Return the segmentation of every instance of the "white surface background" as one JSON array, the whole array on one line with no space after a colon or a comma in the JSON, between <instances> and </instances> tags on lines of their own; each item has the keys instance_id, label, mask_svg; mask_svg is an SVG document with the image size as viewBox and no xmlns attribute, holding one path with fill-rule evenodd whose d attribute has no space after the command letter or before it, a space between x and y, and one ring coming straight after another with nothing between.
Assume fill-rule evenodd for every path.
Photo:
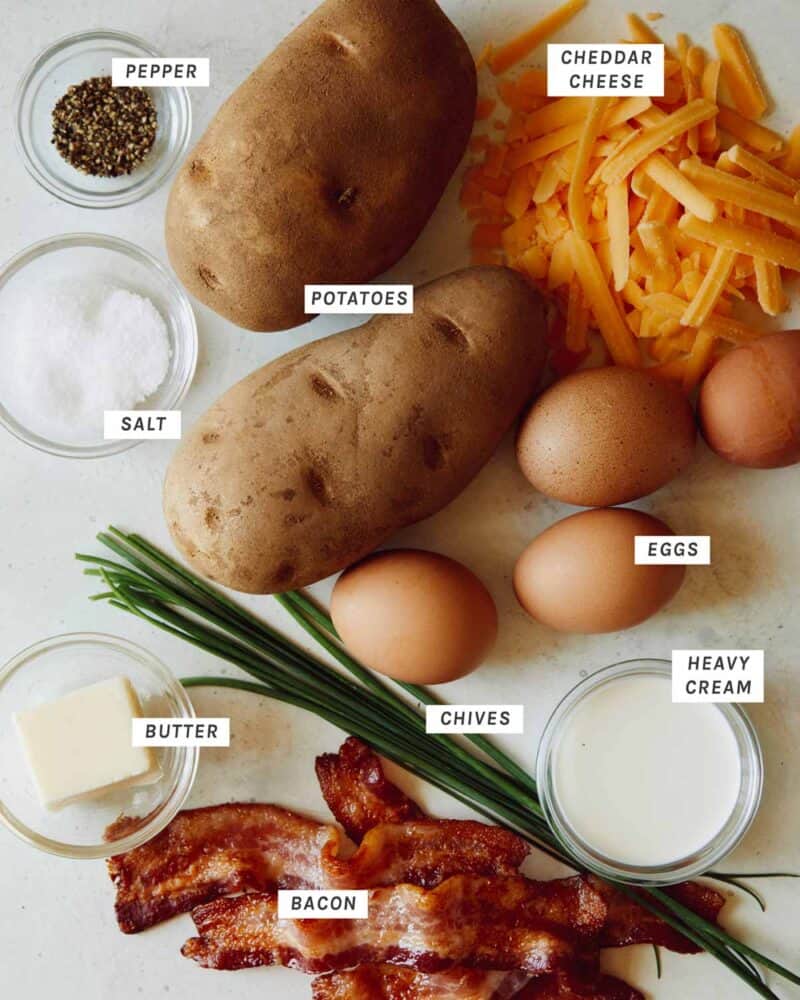
<instances>
[{"instance_id":1,"label":"white surface background","mask_svg":"<svg viewBox=\"0 0 800 1000\"><path fill-rule=\"evenodd\" d=\"M538 734L555 701L587 671L635 655L668 657L672 647L764 647L767 651L767 704L752 709L768 762L766 797L758 821L726 869L800 869L800 791L798 639L799 468L760 474L724 465L701 445L692 471L640 506L665 518L678 533L713 534L714 566L692 568L683 591L666 612L630 633L593 638L559 636L527 620L514 602L509 579L513 561L530 538L569 511L534 494L516 469L508 441L494 461L448 511L404 534L401 541L441 550L468 563L488 582L502 614L501 638L492 660L478 674L445 692L452 701L526 701L528 734L506 740L515 754L532 766ZM50 458L0 433L0 661L40 638L65 631L96 630L122 634L154 650L180 675L220 669L210 659L86 599L90 588L71 559L75 549L91 549L94 533L109 522L140 531L157 543L169 544L160 509L160 485L173 445L149 442L116 459L84 463ZM69 862L39 854L0 829L0 995L32 1000L52 996L72 1000L135 1000L136 996L299 1000L310 995L306 979L283 969L224 974L202 971L180 957L179 946L193 929L187 916L137 937L121 937L113 919L112 890L102 863ZM117 234L163 257L164 188L141 204L105 213L69 207L49 196L28 177L14 151L10 120L14 85L28 62L54 38L89 27L111 27L140 34L167 55L211 56L212 89L192 91L196 137L226 95L313 5L312 0L145 0L122 4L113 0L5 0L0 48L0 259L50 234L86 230ZM233 716L234 742L230 751L204 751L194 805L250 796L325 815L313 776L313 755L337 746L338 733L311 718L245 695L205 691L195 695L200 714ZM723 18L745 29L784 116L775 116L781 128L793 124L800 87L794 0L653 0L652 6L669 14L657 27L671 37L681 29L708 44L710 24ZM258 335L242 332L198 306L201 348L197 378L184 410L187 425L235 380L299 343L348 326L346 318L320 319L296 332ZM608 963L658 1000L735 1000L753 995L712 959L665 956L664 979L657 983L650 950L639 947L614 954ZM725 924L792 965L800 964L800 882L761 883L770 907L763 916L750 901L736 900L725 909ZM452 185L430 226L392 278L417 282L465 263L465 231ZM475 48L525 26L551 5L543 0L450 0L443 4ZM621 10L612 0L594 0L561 40L615 40L625 34ZM419 791L443 816L464 814L453 802ZM285 624L269 598L252 601L260 613ZM535 855L529 869L541 876L555 872ZM781 984L781 996L800 996Z\"/></svg>"}]
</instances>

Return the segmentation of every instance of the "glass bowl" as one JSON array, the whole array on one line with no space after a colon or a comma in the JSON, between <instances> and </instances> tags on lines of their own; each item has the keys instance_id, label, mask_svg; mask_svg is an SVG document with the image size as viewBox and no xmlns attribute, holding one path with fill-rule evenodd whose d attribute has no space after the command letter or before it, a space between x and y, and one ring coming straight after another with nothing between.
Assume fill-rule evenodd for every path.
<instances>
[{"instance_id":1,"label":"glass bowl","mask_svg":"<svg viewBox=\"0 0 800 1000\"><path fill-rule=\"evenodd\" d=\"M159 53L142 40L134 36L112 30L92 30L67 36L55 42L33 61L18 84L14 105L14 122L16 145L27 170L42 187L66 202L86 208L112 208L132 203L156 190L166 179L186 154L191 135L191 106L186 88L177 87L148 88L158 113L158 130L154 146L143 162L129 174L114 178L95 177L82 173L64 160L52 143L52 109L69 87L93 76L111 76L111 57L158 57Z\"/></svg>"},{"instance_id":2,"label":"glass bowl","mask_svg":"<svg viewBox=\"0 0 800 1000\"><path fill-rule=\"evenodd\" d=\"M49 638L18 653L0 671L0 820L27 843L44 851L69 858L96 859L127 851L148 841L161 831L182 807L194 782L198 759L197 747L168 747L155 749L162 775L156 783L117 789L98 798L75 803L53 812L41 806L12 714L56 699L76 689L120 675L127 677L138 694L145 717L185 719L195 717L187 692L160 661L139 646L118 637L92 633L77 633ZM111 840L103 839L107 827L123 815L139 821L125 824L120 836Z\"/></svg>"},{"instance_id":3,"label":"glass bowl","mask_svg":"<svg viewBox=\"0 0 800 1000\"><path fill-rule=\"evenodd\" d=\"M2 330L8 329L15 300L35 294L45 280L85 276L90 271L117 286L148 297L158 309L167 327L171 355L167 375L158 390L138 406L143 409L178 410L193 380L197 361L198 341L195 317L185 292L169 271L154 257L135 245L114 237L88 233L80 233L53 237L26 248L0 268L0 424L21 441L50 454L73 458L98 458L119 453L141 443L134 439L104 440L102 436L102 413L98 417L98 435L96 439L57 439L52 429L43 423L33 401L16 394L24 389L15 378L13 360L5 355Z\"/></svg>"},{"instance_id":4,"label":"glass bowl","mask_svg":"<svg viewBox=\"0 0 800 1000\"><path fill-rule=\"evenodd\" d=\"M581 866L609 880L641 885L667 885L698 877L714 867L738 845L751 825L759 808L763 785L763 759L758 737L746 713L737 703L719 703L715 704L731 728L738 751L740 767L740 784L738 797L726 822L711 840L689 855L664 864L649 866L626 864L605 855L586 841L570 822L560 804L554 766L559 740L573 711L590 695L624 677L662 675L668 682L671 675L671 662L663 660L641 659L622 662L599 670L582 680L560 702L547 723L540 742L537 763L537 780L540 796L548 822L563 846Z\"/></svg>"}]
</instances>

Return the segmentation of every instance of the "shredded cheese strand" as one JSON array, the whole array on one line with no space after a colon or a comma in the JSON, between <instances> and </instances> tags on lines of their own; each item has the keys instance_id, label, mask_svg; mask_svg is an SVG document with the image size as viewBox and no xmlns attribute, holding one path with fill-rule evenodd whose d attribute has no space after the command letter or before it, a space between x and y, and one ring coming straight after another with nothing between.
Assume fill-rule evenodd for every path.
<instances>
[{"instance_id":1,"label":"shredded cheese strand","mask_svg":"<svg viewBox=\"0 0 800 1000\"><path fill-rule=\"evenodd\" d=\"M628 284L630 256L630 230L629 195L627 183L624 179L607 188L607 217L611 259L615 290L622 291Z\"/></svg>"},{"instance_id":2,"label":"shredded cheese strand","mask_svg":"<svg viewBox=\"0 0 800 1000\"><path fill-rule=\"evenodd\" d=\"M670 161L662 153L655 153L645 161L643 168L649 177L689 211L705 221L714 221L718 214L718 209L714 201L702 192Z\"/></svg>"},{"instance_id":3,"label":"shredded cheese strand","mask_svg":"<svg viewBox=\"0 0 800 1000\"><path fill-rule=\"evenodd\" d=\"M766 216L788 225L800 228L800 208L793 199L753 181L704 164L697 158L687 158L680 163L680 170L704 192L714 198Z\"/></svg>"},{"instance_id":4,"label":"shredded cheese strand","mask_svg":"<svg viewBox=\"0 0 800 1000\"><path fill-rule=\"evenodd\" d=\"M569 0L546 16L529 29L494 51L490 60L490 66L493 73L499 75L527 56L537 48L548 38L567 23L586 6L587 0Z\"/></svg>"},{"instance_id":5,"label":"shredded cheese strand","mask_svg":"<svg viewBox=\"0 0 800 1000\"><path fill-rule=\"evenodd\" d=\"M736 30L728 25L719 24L714 27L713 37L723 68L727 84L738 110L748 119L759 119L765 114L768 104L765 94L746 49L742 38Z\"/></svg>"},{"instance_id":6,"label":"shredded cheese strand","mask_svg":"<svg viewBox=\"0 0 800 1000\"><path fill-rule=\"evenodd\" d=\"M576 158L569 187L567 204L569 219L576 234L582 239L586 239L588 235L587 227L589 212L585 191L589 165L596 140L603 125L604 117L611 104L611 97L598 97L592 99L577 149Z\"/></svg>"},{"instance_id":7,"label":"shredded cheese strand","mask_svg":"<svg viewBox=\"0 0 800 1000\"><path fill-rule=\"evenodd\" d=\"M682 326L701 327L705 323L715 308L724 291L734 265L736 255L733 251L723 248L717 248L711 265L697 291L681 317Z\"/></svg>"},{"instance_id":8,"label":"shredded cheese strand","mask_svg":"<svg viewBox=\"0 0 800 1000\"><path fill-rule=\"evenodd\" d=\"M760 157L737 144L725 151L729 161L747 171L750 175L771 188L793 196L800 192L800 181L772 164L767 162Z\"/></svg>"},{"instance_id":9,"label":"shredded cheese strand","mask_svg":"<svg viewBox=\"0 0 800 1000\"><path fill-rule=\"evenodd\" d=\"M716 116L718 112L717 106L700 98L682 107L668 116L661 124L644 131L623 151L607 163L601 175L604 183L611 184L627 176L633 169L663 146L682 135L691 127Z\"/></svg>"},{"instance_id":10,"label":"shredded cheese strand","mask_svg":"<svg viewBox=\"0 0 800 1000\"><path fill-rule=\"evenodd\" d=\"M570 251L575 272L581 284L587 302L593 313L601 333L615 363L635 368L640 366L641 360L634 338L609 290L607 281L592 245L586 240L570 234Z\"/></svg>"}]
</instances>

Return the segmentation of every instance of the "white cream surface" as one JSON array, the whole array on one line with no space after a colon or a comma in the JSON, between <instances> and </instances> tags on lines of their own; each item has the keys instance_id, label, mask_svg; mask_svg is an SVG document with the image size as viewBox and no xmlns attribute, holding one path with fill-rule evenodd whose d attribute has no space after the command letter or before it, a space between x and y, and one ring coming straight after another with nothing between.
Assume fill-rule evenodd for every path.
<instances>
[{"instance_id":1,"label":"white cream surface","mask_svg":"<svg viewBox=\"0 0 800 1000\"><path fill-rule=\"evenodd\" d=\"M709 843L723 827L733 811L741 786L741 765L735 735L723 712L714 704L672 704L670 679L662 676L644 675L615 678L585 697L564 720L553 754L553 777L556 799L569 825L592 849L621 864L653 867L682 859Z\"/></svg>"}]
</instances>

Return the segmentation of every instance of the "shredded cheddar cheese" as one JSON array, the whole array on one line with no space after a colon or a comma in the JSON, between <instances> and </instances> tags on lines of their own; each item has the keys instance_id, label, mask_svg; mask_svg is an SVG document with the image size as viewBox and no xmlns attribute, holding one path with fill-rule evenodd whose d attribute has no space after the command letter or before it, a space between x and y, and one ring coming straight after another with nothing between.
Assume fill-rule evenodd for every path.
<instances>
[{"instance_id":1,"label":"shredded cheddar cheese","mask_svg":"<svg viewBox=\"0 0 800 1000\"><path fill-rule=\"evenodd\" d=\"M683 136L694 126L716 116L718 112L716 106L702 99L695 99L668 115L659 124L644 128L631 143L610 159L602 171L601 180L608 184L612 183L625 177L640 163L663 147L669 147L671 142Z\"/></svg>"},{"instance_id":2,"label":"shredded cheddar cheese","mask_svg":"<svg viewBox=\"0 0 800 1000\"><path fill-rule=\"evenodd\" d=\"M664 97L548 97L546 71L534 67L504 76L585 7L587 0L570 0L503 47L487 46L477 61L490 67L499 101L509 116L497 124L493 95L480 101L478 131L470 146L475 161L465 174L460 200L473 222L473 262L506 264L523 272L553 299L562 318L553 324L551 361L557 375L577 368L598 342L614 364L646 368L693 391L719 356L734 345L758 339L760 330L735 318L736 304L747 299L771 317L788 308L782 270L800 271L800 125L787 141L760 121L768 107L767 95L739 32L721 24L713 29L714 52L710 55L683 33L665 50ZM648 20L631 13L627 20L628 42L661 43Z\"/></svg>"},{"instance_id":3,"label":"shredded cheddar cheese","mask_svg":"<svg viewBox=\"0 0 800 1000\"><path fill-rule=\"evenodd\" d=\"M593 98L578 143L567 196L568 217L574 231L583 239L588 239L588 225L589 209L585 189L588 172L595 144L603 124L603 120L611 102L611 98Z\"/></svg>"},{"instance_id":4,"label":"shredded cheddar cheese","mask_svg":"<svg viewBox=\"0 0 800 1000\"><path fill-rule=\"evenodd\" d=\"M496 75L501 74L533 52L541 43L562 27L586 6L587 0L568 0L564 4L552 12L528 30L494 51L490 60L491 71Z\"/></svg>"},{"instance_id":5,"label":"shredded cheddar cheese","mask_svg":"<svg viewBox=\"0 0 800 1000\"><path fill-rule=\"evenodd\" d=\"M783 152L786 143L780 135L762 125L743 116L734 109L720 103L717 121L719 127L744 144L755 150L759 150L766 154L779 155Z\"/></svg>"},{"instance_id":6,"label":"shredded cheddar cheese","mask_svg":"<svg viewBox=\"0 0 800 1000\"><path fill-rule=\"evenodd\" d=\"M735 29L727 25L717 24L713 31L714 40L723 68L726 82L735 102L737 108L746 118L757 119L763 116L767 109L767 100L762 87L740 35Z\"/></svg>"},{"instance_id":7,"label":"shredded cheddar cheese","mask_svg":"<svg viewBox=\"0 0 800 1000\"><path fill-rule=\"evenodd\" d=\"M689 294L689 303L681 318L682 326L701 328L715 308L724 292L735 262L735 252L717 247L713 260L704 277L696 289L686 289Z\"/></svg>"},{"instance_id":8,"label":"shredded cheddar cheese","mask_svg":"<svg viewBox=\"0 0 800 1000\"><path fill-rule=\"evenodd\" d=\"M686 209L706 221L714 221L718 213L717 203L700 190L668 159L662 153L655 153L644 163L644 170L653 181L662 188Z\"/></svg>"},{"instance_id":9,"label":"shredded cheddar cheese","mask_svg":"<svg viewBox=\"0 0 800 1000\"><path fill-rule=\"evenodd\" d=\"M746 171L755 179L776 190L794 196L800 193L800 182L790 174L778 168L741 146L735 144L725 153L730 162Z\"/></svg>"}]
</instances>

